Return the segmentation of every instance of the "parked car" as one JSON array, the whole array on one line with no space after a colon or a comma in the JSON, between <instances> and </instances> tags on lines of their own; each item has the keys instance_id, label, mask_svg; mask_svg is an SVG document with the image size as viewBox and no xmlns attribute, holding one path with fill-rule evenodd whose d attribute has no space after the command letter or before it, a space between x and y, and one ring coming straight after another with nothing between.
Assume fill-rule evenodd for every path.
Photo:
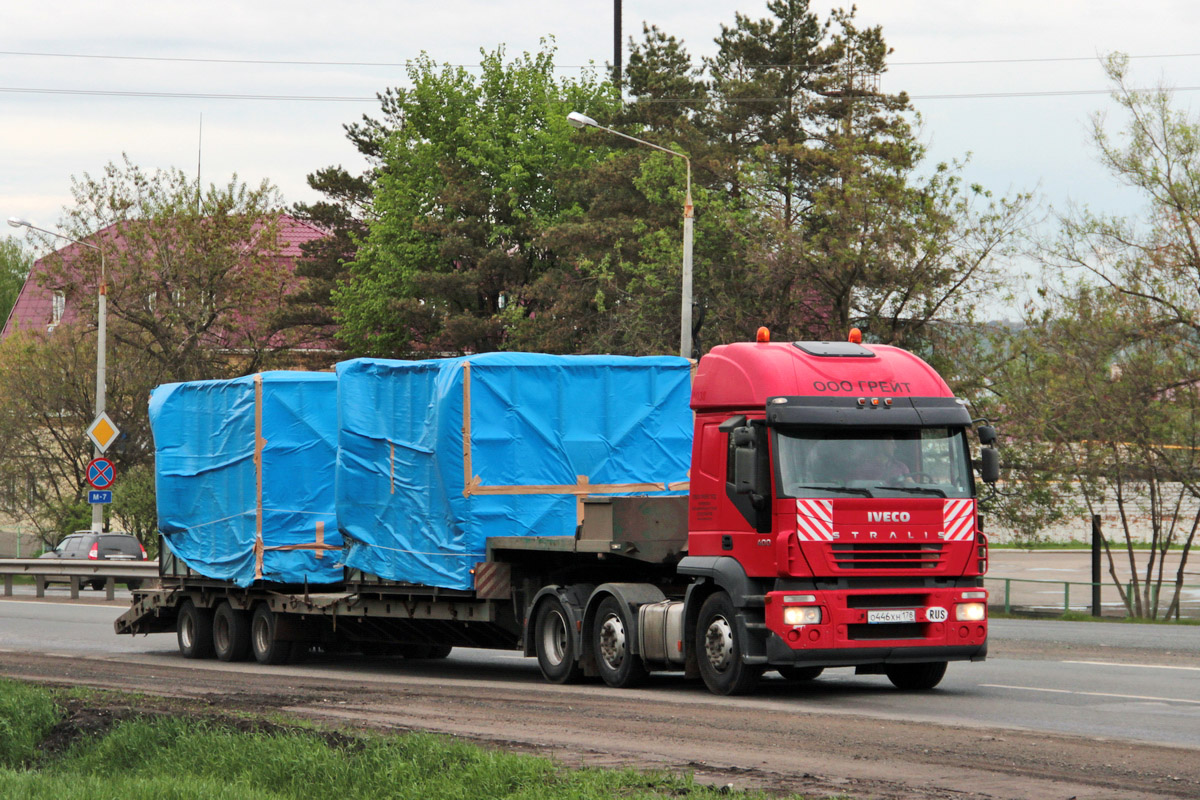
<instances>
[{"instance_id":1,"label":"parked car","mask_svg":"<svg viewBox=\"0 0 1200 800\"><path fill-rule=\"evenodd\" d=\"M136 537L127 533L99 533L92 531L79 531L65 537L54 550L43 553L40 558L88 559L93 560L126 561L147 561L146 551ZM104 589L106 578L88 580L88 585L97 590ZM140 587L142 582L138 579L130 579L126 584L131 591Z\"/></svg>"}]
</instances>

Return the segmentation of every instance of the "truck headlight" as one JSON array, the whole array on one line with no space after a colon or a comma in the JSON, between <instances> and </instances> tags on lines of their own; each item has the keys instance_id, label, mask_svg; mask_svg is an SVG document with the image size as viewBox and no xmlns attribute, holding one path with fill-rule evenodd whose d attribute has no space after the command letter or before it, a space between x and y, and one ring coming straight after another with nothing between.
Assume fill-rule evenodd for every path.
<instances>
[{"instance_id":1,"label":"truck headlight","mask_svg":"<svg viewBox=\"0 0 1200 800\"><path fill-rule=\"evenodd\" d=\"M972 603L962 603L955 605L956 621L966 621L970 622L981 621L986 618L986 607L985 603L974 602Z\"/></svg>"},{"instance_id":2,"label":"truck headlight","mask_svg":"<svg viewBox=\"0 0 1200 800\"><path fill-rule=\"evenodd\" d=\"M783 611L783 618L784 624L791 626L799 626L813 624L819 624L822 620L822 612L820 607L814 606L795 606L793 607L785 607Z\"/></svg>"}]
</instances>

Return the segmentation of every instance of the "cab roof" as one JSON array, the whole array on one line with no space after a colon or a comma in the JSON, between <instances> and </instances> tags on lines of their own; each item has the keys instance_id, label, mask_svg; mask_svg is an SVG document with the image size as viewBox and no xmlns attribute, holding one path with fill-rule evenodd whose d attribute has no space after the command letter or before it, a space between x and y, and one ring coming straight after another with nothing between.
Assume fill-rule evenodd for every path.
<instances>
[{"instance_id":1,"label":"cab roof","mask_svg":"<svg viewBox=\"0 0 1200 800\"><path fill-rule=\"evenodd\" d=\"M782 396L849 397L954 397L945 381L923 360L907 351L886 345L860 345L847 342L744 342L716 346L700 360L693 385L691 406L695 411L764 408L768 398Z\"/></svg>"}]
</instances>

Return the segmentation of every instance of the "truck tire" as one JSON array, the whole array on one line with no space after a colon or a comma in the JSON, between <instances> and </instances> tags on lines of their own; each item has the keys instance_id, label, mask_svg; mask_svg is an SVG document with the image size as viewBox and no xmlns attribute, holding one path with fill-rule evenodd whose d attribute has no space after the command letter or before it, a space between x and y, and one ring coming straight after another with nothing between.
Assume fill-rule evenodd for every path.
<instances>
[{"instance_id":1,"label":"truck tire","mask_svg":"<svg viewBox=\"0 0 1200 800\"><path fill-rule=\"evenodd\" d=\"M250 623L250 637L253 656L258 663L276 665L288 663L292 658L294 642L277 639L278 630L277 615L264 603L260 603L254 610Z\"/></svg>"},{"instance_id":2,"label":"truck tire","mask_svg":"<svg viewBox=\"0 0 1200 800\"><path fill-rule=\"evenodd\" d=\"M648 674L640 657L632 652L632 638L635 629L630 623L628 606L613 596L608 596L600 604L596 612L592 637L592 645L598 672L606 684L615 688L632 688L644 683Z\"/></svg>"},{"instance_id":3,"label":"truck tire","mask_svg":"<svg viewBox=\"0 0 1200 800\"><path fill-rule=\"evenodd\" d=\"M433 660L447 658L450 654L453 646L445 645L410 644L399 646L397 653L407 659Z\"/></svg>"},{"instance_id":4,"label":"truck tire","mask_svg":"<svg viewBox=\"0 0 1200 800\"><path fill-rule=\"evenodd\" d=\"M181 604L177 617L177 639L180 652L185 658L194 659L211 658L214 654L212 613L209 609L196 607L192 600L188 599Z\"/></svg>"},{"instance_id":5,"label":"truck tire","mask_svg":"<svg viewBox=\"0 0 1200 800\"><path fill-rule=\"evenodd\" d=\"M780 675L786 680L790 682L802 683L814 680L824 672L824 667L814 667L779 666L775 668Z\"/></svg>"},{"instance_id":6,"label":"truck tire","mask_svg":"<svg viewBox=\"0 0 1200 800\"><path fill-rule=\"evenodd\" d=\"M430 645L428 654L424 657L435 660L448 658L452 651L452 646L448 645Z\"/></svg>"},{"instance_id":7,"label":"truck tire","mask_svg":"<svg viewBox=\"0 0 1200 800\"><path fill-rule=\"evenodd\" d=\"M735 608L728 594L722 591L710 595L702 604L695 633L694 645L701 676L709 690L718 695L733 695L750 693L755 687L764 669L744 663L742 657L744 645L740 640Z\"/></svg>"},{"instance_id":8,"label":"truck tire","mask_svg":"<svg viewBox=\"0 0 1200 800\"><path fill-rule=\"evenodd\" d=\"M931 689L938 685L944 676L947 666L947 661L931 662L900 664L890 664L885 666L885 673L894 686L902 690L921 691Z\"/></svg>"},{"instance_id":9,"label":"truck tire","mask_svg":"<svg viewBox=\"0 0 1200 800\"><path fill-rule=\"evenodd\" d=\"M213 616L212 635L215 652L218 659L226 662L247 660L250 654L251 645L249 620L246 611L234 610L228 601L224 601L217 608Z\"/></svg>"},{"instance_id":10,"label":"truck tire","mask_svg":"<svg viewBox=\"0 0 1200 800\"><path fill-rule=\"evenodd\" d=\"M537 608L534 627L534 646L539 666L545 679L551 683L562 684L577 682L583 672L578 663L578 656L569 613L561 600L556 597L547 597Z\"/></svg>"}]
</instances>

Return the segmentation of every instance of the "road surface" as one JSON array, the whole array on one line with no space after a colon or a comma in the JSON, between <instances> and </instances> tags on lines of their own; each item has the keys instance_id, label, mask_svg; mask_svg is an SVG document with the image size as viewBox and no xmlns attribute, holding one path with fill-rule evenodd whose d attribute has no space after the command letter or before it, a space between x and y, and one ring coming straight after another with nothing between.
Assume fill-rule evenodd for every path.
<instances>
[{"instance_id":1,"label":"road surface","mask_svg":"<svg viewBox=\"0 0 1200 800\"><path fill-rule=\"evenodd\" d=\"M752 698L717 698L675 675L656 677L645 690L614 691L596 683L559 687L543 683L533 660L500 651L457 651L443 662L315 657L305 665L281 667L184 660L177 654L173 634L118 638L110 626L124 605L16 598L0 602L0 673L56 683L76 683L203 700L218 709L230 706L279 710L356 726L431 730L553 755L569 763L620 764L695 770L701 779L769 789L866 797L1098 797L1199 797L1200 784L1200 628L1007 620L992 621L992 657L982 664L952 664L943 685L929 693L900 693L880 676L854 676L852 670L831 670L811 684L791 685L771 675Z\"/></svg>"}]
</instances>

